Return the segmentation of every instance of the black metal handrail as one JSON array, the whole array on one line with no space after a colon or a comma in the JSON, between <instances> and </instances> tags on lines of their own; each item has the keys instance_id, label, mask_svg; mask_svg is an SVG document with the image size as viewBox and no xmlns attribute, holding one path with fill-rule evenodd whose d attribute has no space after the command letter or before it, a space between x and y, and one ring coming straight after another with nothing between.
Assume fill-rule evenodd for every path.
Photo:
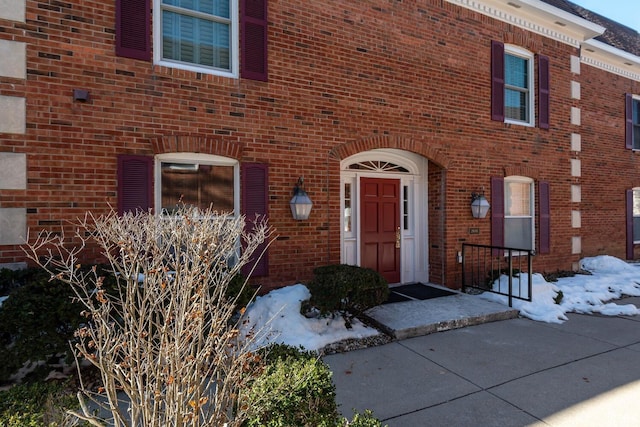
<instances>
[{"instance_id":1,"label":"black metal handrail","mask_svg":"<svg viewBox=\"0 0 640 427\"><path fill-rule=\"evenodd\" d=\"M525 249L463 243L461 256L462 260L462 289L472 288L507 296L509 307L512 307L512 298L528 301L532 301L532 263L533 251ZM493 289L493 285L504 273L508 278L508 288L507 292ZM526 294L523 293L523 274L527 274ZM514 279L517 279L517 289L514 289Z\"/></svg>"}]
</instances>

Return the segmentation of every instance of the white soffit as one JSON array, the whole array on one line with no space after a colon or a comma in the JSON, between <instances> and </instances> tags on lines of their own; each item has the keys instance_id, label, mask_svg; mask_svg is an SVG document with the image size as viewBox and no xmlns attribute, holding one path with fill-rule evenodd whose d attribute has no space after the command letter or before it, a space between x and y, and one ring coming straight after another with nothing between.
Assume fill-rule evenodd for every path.
<instances>
[{"instance_id":1,"label":"white soffit","mask_svg":"<svg viewBox=\"0 0 640 427\"><path fill-rule=\"evenodd\" d=\"M597 40L588 40L582 43L581 54L581 62L636 81L640 81L640 57L634 55L625 51L611 46Z\"/></svg>"},{"instance_id":2,"label":"white soffit","mask_svg":"<svg viewBox=\"0 0 640 427\"><path fill-rule=\"evenodd\" d=\"M578 48L582 42L604 33L606 28L547 4L539 0L445 0L451 3L517 26L521 28L553 39Z\"/></svg>"}]
</instances>

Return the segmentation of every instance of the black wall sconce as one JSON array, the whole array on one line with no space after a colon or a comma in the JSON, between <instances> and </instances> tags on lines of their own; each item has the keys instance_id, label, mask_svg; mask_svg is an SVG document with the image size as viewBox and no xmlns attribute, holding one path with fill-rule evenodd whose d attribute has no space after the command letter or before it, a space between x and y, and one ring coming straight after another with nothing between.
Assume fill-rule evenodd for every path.
<instances>
[{"instance_id":1,"label":"black wall sconce","mask_svg":"<svg viewBox=\"0 0 640 427\"><path fill-rule=\"evenodd\" d=\"M294 188L293 193L294 194L290 202L290 206L293 218L296 220L307 220L309 217L311 209L313 204L311 200L303 188L304 182L303 177L300 177L297 183Z\"/></svg>"},{"instance_id":2,"label":"black wall sconce","mask_svg":"<svg viewBox=\"0 0 640 427\"><path fill-rule=\"evenodd\" d=\"M490 208L490 205L484 195L484 189L482 193L478 193L472 192L471 195L471 211L474 218L485 218Z\"/></svg>"}]
</instances>

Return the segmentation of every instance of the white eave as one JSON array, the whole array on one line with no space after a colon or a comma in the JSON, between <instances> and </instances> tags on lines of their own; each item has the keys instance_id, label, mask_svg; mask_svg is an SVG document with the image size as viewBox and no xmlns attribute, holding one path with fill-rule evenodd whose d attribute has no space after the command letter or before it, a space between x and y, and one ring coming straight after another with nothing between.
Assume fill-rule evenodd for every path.
<instances>
[{"instance_id":1,"label":"white eave","mask_svg":"<svg viewBox=\"0 0 640 427\"><path fill-rule=\"evenodd\" d=\"M588 40L582 43L581 54L581 62L636 81L640 81L640 57L597 40Z\"/></svg>"},{"instance_id":2,"label":"white eave","mask_svg":"<svg viewBox=\"0 0 640 427\"><path fill-rule=\"evenodd\" d=\"M550 38L575 47L579 47L585 41L604 33L604 27L538 0L445 0L451 3L517 26L521 28Z\"/></svg>"}]
</instances>

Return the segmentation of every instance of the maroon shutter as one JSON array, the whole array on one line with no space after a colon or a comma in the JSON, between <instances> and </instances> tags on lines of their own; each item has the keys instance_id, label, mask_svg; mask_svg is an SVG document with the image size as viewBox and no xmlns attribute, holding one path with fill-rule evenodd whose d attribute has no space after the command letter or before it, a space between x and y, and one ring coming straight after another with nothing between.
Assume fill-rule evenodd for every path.
<instances>
[{"instance_id":1,"label":"maroon shutter","mask_svg":"<svg viewBox=\"0 0 640 427\"><path fill-rule=\"evenodd\" d=\"M118 213L121 214L128 212L147 211L152 208L153 200L152 182L153 178L153 158L148 156L118 155Z\"/></svg>"},{"instance_id":2,"label":"maroon shutter","mask_svg":"<svg viewBox=\"0 0 640 427\"><path fill-rule=\"evenodd\" d=\"M543 129L549 129L550 119L549 120L550 108L550 81L549 58L546 56L538 55L539 88L538 94L539 94L538 104L539 114L539 127Z\"/></svg>"},{"instance_id":3,"label":"maroon shutter","mask_svg":"<svg viewBox=\"0 0 640 427\"><path fill-rule=\"evenodd\" d=\"M504 44L497 41L492 41L491 44L491 119L497 121L504 121L505 117L504 110L504 87L505 83L504 72Z\"/></svg>"},{"instance_id":4,"label":"maroon shutter","mask_svg":"<svg viewBox=\"0 0 640 427\"><path fill-rule=\"evenodd\" d=\"M267 20L267 0L242 0L241 11L241 37L242 41L241 52L241 76L244 78L262 81L267 81L267 33L268 29Z\"/></svg>"},{"instance_id":5,"label":"maroon shutter","mask_svg":"<svg viewBox=\"0 0 640 427\"><path fill-rule=\"evenodd\" d=\"M628 93L625 96L625 147L628 149L633 149L633 101L632 94Z\"/></svg>"},{"instance_id":6,"label":"maroon shutter","mask_svg":"<svg viewBox=\"0 0 640 427\"><path fill-rule=\"evenodd\" d=\"M634 259L634 232L633 227L634 223L633 212L633 190L626 190L626 258L630 260Z\"/></svg>"},{"instance_id":7,"label":"maroon shutter","mask_svg":"<svg viewBox=\"0 0 640 427\"><path fill-rule=\"evenodd\" d=\"M504 246L504 218L505 214L504 209L504 178L500 177L491 177L491 246ZM501 250L494 250L492 255L497 256L504 252Z\"/></svg>"},{"instance_id":8,"label":"maroon shutter","mask_svg":"<svg viewBox=\"0 0 640 427\"><path fill-rule=\"evenodd\" d=\"M544 181L540 181L539 184L539 253L544 254L550 253L550 186L548 182Z\"/></svg>"},{"instance_id":9,"label":"maroon shutter","mask_svg":"<svg viewBox=\"0 0 640 427\"><path fill-rule=\"evenodd\" d=\"M150 0L116 0L116 55L119 56L148 61L151 59L151 48L150 35L151 37L150 22L151 13L150 6Z\"/></svg>"},{"instance_id":10,"label":"maroon shutter","mask_svg":"<svg viewBox=\"0 0 640 427\"><path fill-rule=\"evenodd\" d=\"M265 164L253 163L243 163L241 167L242 209L242 213L245 217L246 221L245 229L248 233L253 229L257 214L259 219L268 218L268 166ZM264 276L268 275L268 252L264 250L267 246L267 241L254 252L254 256L250 263L244 266L243 273L248 274L255 265L252 276ZM256 263L255 259L262 256Z\"/></svg>"}]
</instances>

